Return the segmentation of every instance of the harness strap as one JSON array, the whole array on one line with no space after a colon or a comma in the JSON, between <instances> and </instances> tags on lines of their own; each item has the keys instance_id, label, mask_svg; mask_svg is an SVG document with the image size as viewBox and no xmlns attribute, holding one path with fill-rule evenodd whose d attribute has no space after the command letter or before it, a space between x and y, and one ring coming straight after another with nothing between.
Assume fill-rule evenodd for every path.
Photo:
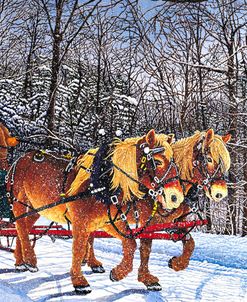
<instances>
[{"instance_id":1,"label":"harness strap","mask_svg":"<svg viewBox=\"0 0 247 302\"><path fill-rule=\"evenodd\" d=\"M121 220L125 222L126 230L131 234L125 234L119 230L115 223L112 219L111 214L110 205L108 205L107 211L109 220L111 224L118 233L122 236L129 239L133 239L134 238L132 232L132 230L129 225L127 218L123 212L122 210L122 206L117 203L115 205L117 209L117 213L119 213L121 218Z\"/></svg>"},{"instance_id":2,"label":"harness strap","mask_svg":"<svg viewBox=\"0 0 247 302\"><path fill-rule=\"evenodd\" d=\"M28 212L22 214L18 216L11 219L9 220L11 221L4 223L6 224L2 224L0 228L7 228L9 223L13 223L20 219L31 216L44 210L46 210L54 207L58 205L64 204L66 203L75 201L79 199L87 198L92 196L90 190L86 190L88 191L78 193L77 195L69 196L71 197L62 198L57 201L32 210Z\"/></svg>"},{"instance_id":3,"label":"harness strap","mask_svg":"<svg viewBox=\"0 0 247 302\"><path fill-rule=\"evenodd\" d=\"M68 229L69 231L70 229L71 221L69 219L66 214L67 214L68 210L66 207L66 210L63 215L67 223Z\"/></svg>"},{"instance_id":4,"label":"harness strap","mask_svg":"<svg viewBox=\"0 0 247 302\"><path fill-rule=\"evenodd\" d=\"M133 203L133 207L135 220L136 228L138 228L139 224L139 214L137 208L136 200L134 198Z\"/></svg>"},{"instance_id":5,"label":"harness strap","mask_svg":"<svg viewBox=\"0 0 247 302\"><path fill-rule=\"evenodd\" d=\"M128 231L129 229L129 233L123 233L116 225L112 218L111 213L110 205L108 205L107 210L108 217L111 224L116 231L123 237L127 239L134 239L139 235L143 233L152 220L158 208L157 201L154 201L152 212L151 214L147 220L144 226L140 228L138 232L134 232L134 234L131 228L130 228L128 223L126 219L126 227Z\"/></svg>"},{"instance_id":6,"label":"harness strap","mask_svg":"<svg viewBox=\"0 0 247 302\"><path fill-rule=\"evenodd\" d=\"M127 209L124 214L127 218L127 216L129 213L131 209L131 204L129 201L127 204ZM119 217L118 218L119 212L118 210L115 216L112 220L114 221L112 222L119 221L122 219ZM111 222L109 221L105 222L109 224Z\"/></svg>"},{"instance_id":7,"label":"harness strap","mask_svg":"<svg viewBox=\"0 0 247 302\"><path fill-rule=\"evenodd\" d=\"M37 236L38 235L34 235L34 238L30 240L33 241L34 241L34 243L38 240L40 239L49 232L49 231L55 223L53 220L44 230L44 231Z\"/></svg>"},{"instance_id":8,"label":"harness strap","mask_svg":"<svg viewBox=\"0 0 247 302\"><path fill-rule=\"evenodd\" d=\"M73 157L68 164L64 170L63 175L62 193L62 196L65 195L65 189L68 177L69 172L72 170L77 160L77 157Z\"/></svg>"},{"instance_id":9,"label":"harness strap","mask_svg":"<svg viewBox=\"0 0 247 302\"><path fill-rule=\"evenodd\" d=\"M122 173L133 181L140 185L144 186L140 181L134 178L118 166L116 164L112 163L113 168L114 167ZM147 186L146 189L148 189Z\"/></svg>"},{"instance_id":10,"label":"harness strap","mask_svg":"<svg viewBox=\"0 0 247 302\"><path fill-rule=\"evenodd\" d=\"M93 172L92 171L92 170L93 169L87 168L84 166L80 165L79 169L83 169L89 173Z\"/></svg>"}]
</instances>

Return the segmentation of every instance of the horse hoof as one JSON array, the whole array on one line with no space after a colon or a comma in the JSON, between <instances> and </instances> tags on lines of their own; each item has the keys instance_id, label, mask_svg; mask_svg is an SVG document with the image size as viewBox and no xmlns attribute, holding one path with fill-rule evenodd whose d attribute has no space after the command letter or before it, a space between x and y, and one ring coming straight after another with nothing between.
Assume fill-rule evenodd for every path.
<instances>
[{"instance_id":1,"label":"horse hoof","mask_svg":"<svg viewBox=\"0 0 247 302\"><path fill-rule=\"evenodd\" d=\"M157 282L154 283L149 285L147 285L147 289L150 291L161 291L162 289L161 285Z\"/></svg>"},{"instance_id":2,"label":"horse hoof","mask_svg":"<svg viewBox=\"0 0 247 302\"><path fill-rule=\"evenodd\" d=\"M111 276L109 276L111 281L114 282L119 281L113 277L113 272L111 270L110 275Z\"/></svg>"},{"instance_id":3,"label":"horse hoof","mask_svg":"<svg viewBox=\"0 0 247 302\"><path fill-rule=\"evenodd\" d=\"M23 272L28 271L28 269L25 264L21 264L19 265L15 265L15 268L16 272Z\"/></svg>"},{"instance_id":4,"label":"horse hoof","mask_svg":"<svg viewBox=\"0 0 247 302\"><path fill-rule=\"evenodd\" d=\"M30 264L25 264L26 269L33 273L38 272L39 269L37 269L39 268Z\"/></svg>"},{"instance_id":5,"label":"horse hoof","mask_svg":"<svg viewBox=\"0 0 247 302\"><path fill-rule=\"evenodd\" d=\"M173 269L172 264L172 260L178 258L175 256L171 258L168 262L168 267L172 269Z\"/></svg>"},{"instance_id":6,"label":"horse hoof","mask_svg":"<svg viewBox=\"0 0 247 302\"><path fill-rule=\"evenodd\" d=\"M99 265L101 266L97 266L91 267L92 272L95 273L105 273L105 268L104 270L103 266Z\"/></svg>"},{"instance_id":7,"label":"horse hoof","mask_svg":"<svg viewBox=\"0 0 247 302\"><path fill-rule=\"evenodd\" d=\"M92 290L91 289L89 285L85 286L74 286L74 287L76 294L81 295L86 295L90 293L91 293Z\"/></svg>"}]
</instances>

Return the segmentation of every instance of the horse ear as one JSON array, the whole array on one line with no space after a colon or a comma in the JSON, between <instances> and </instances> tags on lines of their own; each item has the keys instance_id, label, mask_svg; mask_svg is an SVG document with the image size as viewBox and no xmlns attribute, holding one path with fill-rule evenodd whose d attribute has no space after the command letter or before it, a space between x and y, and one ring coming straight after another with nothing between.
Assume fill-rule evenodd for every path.
<instances>
[{"instance_id":1,"label":"horse ear","mask_svg":"<svg viewBox=\"0 0 247 302\"><path fill-rule=\"evenodd\" d=\"M222 140L226 143L228 143L231 139L231 134L227 134L223 136L222 135Z\"/></svg>"},{"instance_id":2,"label":"horse ear","mask_svg":"<svg viewBox=\"0 0 247 302\"><path fill-rule=\"evenodd\" d=\"M155 130L153 129L149 131L146 136L146 141L151 149L152 148L155 146L156 137L155 136Z\"/></svg>"},{"instance_id":3,"label":"horse ear","mask_svg":"<svg viewBox=\"0 0 247 302\"><path fill-rule=\"evenodd\" d=\"M210 129L206 131L205 138L205 143L204 148L206 149L210 145L214 138L214 130L212 129Z\"/></svg>"},{"instance_id":4,"label":"horse ear","mask_svg":"<svg viewBox=\"0 0 247 302\"><path fill-rule=\"evenodd\" d=\"M16 139L18 138L12 137L8 137L6 141L8 146L13 147L15 146L20 142Z\"/></svg>"},{"instance_id":5,"label":"horse ear","mask_svg":"<svg viewBox=\"0 0 247 302\"><path fill-rule=\"evenodd\" d=\"M174 142L174 136L176 135L172 134L168 134L167 142L170 144Z\"/></svg>"}]
</instances>

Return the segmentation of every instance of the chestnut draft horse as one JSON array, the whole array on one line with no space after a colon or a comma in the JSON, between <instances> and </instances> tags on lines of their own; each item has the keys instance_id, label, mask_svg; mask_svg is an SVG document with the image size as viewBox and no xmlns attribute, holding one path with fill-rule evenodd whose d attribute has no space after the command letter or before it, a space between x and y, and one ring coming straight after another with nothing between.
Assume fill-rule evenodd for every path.
<instances>
[{"instance_id":1,"label":"chestnut draft horse","mask_svg":"<svg viewBox=\"0 0 247 302\"><path fill-rule=\"evenodd\" d=\"M173 152L169 142L169 137L162 135L156 135L153 129L146 136L127 139L123 142L118 140L112 143L110 147L110 153L104 154L110 164L110 174L109 185L111 194L117 195L119 203L123 205L123 211L127 210L127 202L132 202L132 198L139 199L148 194L149 198L145 197L153 206L147 208L147 217L153 216L157 207L157 203L168 209L178 208L184 198L183 191L178 178L176 167L172 160ZM16 217L33 209L50 204L59 199L60 194L68 190L67 196L74 196L79 192L85 192L93 184L92 175L99 168L94 164L94 160L99 160L98 152L102 151L102 149L92 149L78 158L76 168L70 171L71 162L59 159L57 154L52 153L30 152L20 158L10 167L8 176L12 181L12 186L7 189L12 192L13 212ZM125 261L120 265L119 270L126 266L128 271L132 270L133 259L128 257L129 249L135 249L135 240L121 237L115 230L110 228L108 223L107 205L96 198L94 194L88 198L80 199L48 209L34 215L16 220L16 227L18 235L16 243L15 256L17 269L27 269L33 272L37 271L37 262L34 250L29 241L28 234L40 214L53 221L65 223L68 218L72 223L73 245L72 250L73 254L71 272L71 279L76 292L83 294L91 292L90 286L81 271L81 264L86 254L87 243L90 233L100 228L105 228L112 236L122 239L123 251ZM109 206L113 216L117 215L119 209L111 202ZM98 191L102 189L93 187L90 192ZM67 181L64 183L65 169ZM160 179L158 183L153 179Z\"/></svg>"},{"instance_id":2,"label":"chestnut draft horse","mask_svg":"<svg viewBox=\"0 0 247 302\"><path fill-rule=\"evenodd\" d=\"M227 186L223 175L230 169L230 157L225 145L230 139L230 135L223 136L215 135L212 128L205 132L197 132L192 136L178 141L172 145L175 162L179 169L179 173L184 187L185 194L187 197L183 203L176 209L172 212L168 212L160 207L151 223L152 224L172 222L176 219L186 220L186 216L191 212L190 204L192 206L190 198L197 194L191 190L198 187L202 189L211 200L218 202L227 196ZM143 282L149 290L157 291L162 289L158 278L150 273L148 267L148 263L151 250L152 239L140 239L140 250L141 264L138 273L138 281ZM183 253L178 257L173 257L169 262L169 266L176 271L185 269L188 265L195 246L194 241L191 235L187 235L182 241L183 245ZM93 238L90 237L89 242L87 258L85 261L91 267L99 265L99 261L95 257L93 249ZM122 270L114 268L111 272L110 277L112 281L117 281L126 276L126 269L122 267ZM140 218L142 222L146 219L146 214L150 205L144 201L138 201L138 208L141 207ZM128 249L128 254L134 254L134 244ZM118 226L121 230L125 227L121 221ZM130 218L134 215L130 213Z\"/></svg>"}]
</instances>

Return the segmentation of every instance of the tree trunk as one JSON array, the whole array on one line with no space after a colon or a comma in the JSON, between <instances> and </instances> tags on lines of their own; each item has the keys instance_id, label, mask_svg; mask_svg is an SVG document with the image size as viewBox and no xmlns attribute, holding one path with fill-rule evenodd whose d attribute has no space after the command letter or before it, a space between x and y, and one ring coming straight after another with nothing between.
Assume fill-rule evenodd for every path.
<instances>
[{"instance_id":1,"label":"tree trunk","mask_svg":"<svg viewBox=\"0 0 247 302\"><path fill-rule=\"evenodd\" d=\"M47 125L49 130L53 132L55 125L55 113L56 95L58 84L58 78L60 66L60 51L62 38L61 29L61 22L63 7L63 0L62 2L61 0L57 2L56 11L56 15L55 28L53 34L53 44L52 63L51 80L49 98L49 106L47 112Z\"/></svg>"},{"instance_id":2,"label":"tree trunk","mask_svg":"<svg viewBox=\"0 0 247 302\"><path fill-rule=\"evenodd\" d=\"M205 203L206 213L206 219L208 220L208 224L206 225L207 231L207 232L211 232L212 230L212 226L211 213L210 206L210 202L209 198L205 198L207 199Z\"/></svg>"},{"instance_id":3,"label":"tree trunk","mask_svg":"<svg viewBox=\"0 0 247 302\"><path fill-rule=\"evenodd\" d=\"M235 66L234 61L234 36L232 36L230 42L228 46L228 74L227 72L229 103L231 104L229 108L229 116L231 117L230 126L230 132L232 136L232 142L236 144L237 134L237 105L235 99L235 77L234 70ZM231 169L229 175L229 181L235 185L229 189L229 211L232 211L232 213L228 215L232 217L232 219L228 220L227 226L226 224L226 229L231 229L233 235L237 235L236 214L236 208L237 204L236 199L236 193L237 187L236 189L237 173L237 164L238 160L236 151L232 149L231 154L231 160L232 164ZM230 222L233 225L229 225Z\"/></svg>"},{"instance_id":4,"label":"tree trunk","mask_svg":"<svg viewBox=\"0 0 247 302\"><path fill-rule=\"evenodd\" d=\"M243 212L243 229L242 236L247 236L247 170L245 166L244 169L244 179L246 182L244 186L245 198ZM246 159L247 159L247 152L244 152L244 154L243 158Z\"/></svg>"}]
</instances>

